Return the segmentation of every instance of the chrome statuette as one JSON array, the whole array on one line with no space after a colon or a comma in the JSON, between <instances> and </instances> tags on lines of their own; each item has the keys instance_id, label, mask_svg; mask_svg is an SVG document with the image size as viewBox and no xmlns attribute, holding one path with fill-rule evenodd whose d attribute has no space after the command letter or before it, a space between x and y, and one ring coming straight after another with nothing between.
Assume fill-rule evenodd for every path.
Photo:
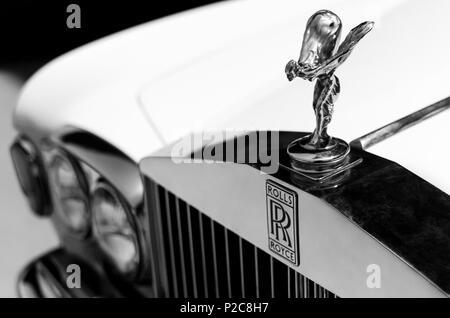
<instances>
[{"instance_id":1,"label":"chrome statuette","mask_svg":"<svg viewBox=\"0 0 450 318\"><path fill-rule=\"evenodd\" d=\"M313 101L313 107L316 119L316 126L313 132L305 137L295 140L289 145L287 150L290 157L293 168L302 172L323 174L334 171L344 164L350 149L349 145L341 139L330 137L327 132L327 128L332 118L334 104L340 92L340 85L338 77L334 74L335 70L347 59L355 46L373 27L374 22L364 22L352 29L342 43L338 46L342 29L342 24L340 18L332 12L327 10L320 10L310 17L307 23L300 54L298 62L293 60L288 62L285 69L286 76L291 82L296 76L311 81L316 80Z\"/></svg>"}]
</instances>

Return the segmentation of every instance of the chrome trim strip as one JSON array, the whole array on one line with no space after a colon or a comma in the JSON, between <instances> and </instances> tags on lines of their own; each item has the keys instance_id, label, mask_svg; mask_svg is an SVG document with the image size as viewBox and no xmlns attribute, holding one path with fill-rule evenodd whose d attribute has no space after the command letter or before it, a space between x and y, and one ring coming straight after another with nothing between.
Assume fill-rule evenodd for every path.
<instances>
[{"instance_id":1,"label":"chrome trim strip","mask_svg":"<svg viewBox=\"0 0 450 318\"><path fill-rule=\"evenodd\" d=\"M351 146L363 149L366 149L396 134L444 111L450 109L450 96L431 105L421 109L386 125L371 132L352 141Z\"/></svg>"}]
</instances>

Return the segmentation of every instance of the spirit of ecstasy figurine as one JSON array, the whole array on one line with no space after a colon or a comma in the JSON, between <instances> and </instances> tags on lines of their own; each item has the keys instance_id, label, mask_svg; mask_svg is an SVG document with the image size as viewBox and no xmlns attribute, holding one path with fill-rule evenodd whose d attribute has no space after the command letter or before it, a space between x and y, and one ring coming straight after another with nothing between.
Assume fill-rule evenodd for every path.
<instances>
[{"instance_id":1,"label":"spirit of ecstasy figurine","mask_svg":"<svg viewBox=\"0 0 450 318\"><path fill-rule=\"evenodd\" d=\"M327 133L327 127L332 118L334 104L340 92L340 86L338 78L334 73L337 67L345 61L352 51L354 47L373 27L374 22L364 22L353 28L342 43L338 47L342 26L340 18L332 12L327 10L320 10L310 17L307 23L300 54L298 62L293 60L289 61L286 66L285 71L287 77L291 82L296 76L310 81L317 80L315 86L313 104L316 120L316 127L313 133L291 143L288 147L288 152L294 168L300 171L316 173L325 173L334 169L344 163L350 149L347 143L340 139L330 137Z\"/></svg>"}]
</instances>

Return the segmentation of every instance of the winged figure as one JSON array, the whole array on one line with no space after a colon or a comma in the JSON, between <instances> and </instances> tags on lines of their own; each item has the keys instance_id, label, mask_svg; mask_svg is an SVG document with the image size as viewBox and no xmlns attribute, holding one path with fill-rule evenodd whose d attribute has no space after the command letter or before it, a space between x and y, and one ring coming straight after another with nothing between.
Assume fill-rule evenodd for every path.
<instances>
[{"instance_id":1,"label":"winged figure","mask_svg":"<svg viewBox=\"0 0 450 318\"><path fill-rule=\"evenodd\" d=\"M348 57L357 43L373 28L374 23L366 21L360 24L351 30L342 43L338 46L342 29L342 24L340 18L332 12L327 10L320 10L309 18L305 31L300 56L298 61L291 60L287 64L285 70L288 79L292 81L296 76L311 81L317 79L314 91L313 107L316 115L316 127L314 131L310 136L308 144L312 149L323 149L332 146L333 139L327 135L327 127L330 122L332 117L334 104L340 92L340 86L339 79L334 74L335 69L342 64Z\"/></svg>"}]
</instances>

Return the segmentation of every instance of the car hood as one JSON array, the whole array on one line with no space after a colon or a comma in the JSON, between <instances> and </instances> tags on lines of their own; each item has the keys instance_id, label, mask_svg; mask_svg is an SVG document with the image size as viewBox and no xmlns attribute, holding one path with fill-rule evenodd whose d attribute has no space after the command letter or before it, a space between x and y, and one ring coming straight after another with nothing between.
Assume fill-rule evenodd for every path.
<instances>
[{"instance_id":1,"label":"car hood","mask_svg":"<svg viewBox=\"0 0 450 318\"><path fill-rule=\"evenodd\" d=\"M273 130L311 131L315 125L312 104L313 83L299 80L289 83L283 72L287 60L298 58L303 30L308 17L317 10L326 8L337 13L344 22L343 35L365 19L375 21L375 28L355 49L353 54L337 72L341 82L341 95L336 105L329 133L349 141L447 96L450 91L448 83L450 46L446 40L448 1L438 1L431 6L422 1L319 1L315 2L248 0L221 3L189 11L133 28L85 46L55 60L36 74L26 85L16 110L15 123L18 129L38 139L53 133L68 125L88 130L109 141L137 161L191 131L227 129L234 130L266 129ZM397 136L373 148L375 153L397 161L449 193L450 174L444 161L450 153L442 147L442 138L450 137L449 114L444 113L431 120Z\"/></svg>"}]
</instances>

